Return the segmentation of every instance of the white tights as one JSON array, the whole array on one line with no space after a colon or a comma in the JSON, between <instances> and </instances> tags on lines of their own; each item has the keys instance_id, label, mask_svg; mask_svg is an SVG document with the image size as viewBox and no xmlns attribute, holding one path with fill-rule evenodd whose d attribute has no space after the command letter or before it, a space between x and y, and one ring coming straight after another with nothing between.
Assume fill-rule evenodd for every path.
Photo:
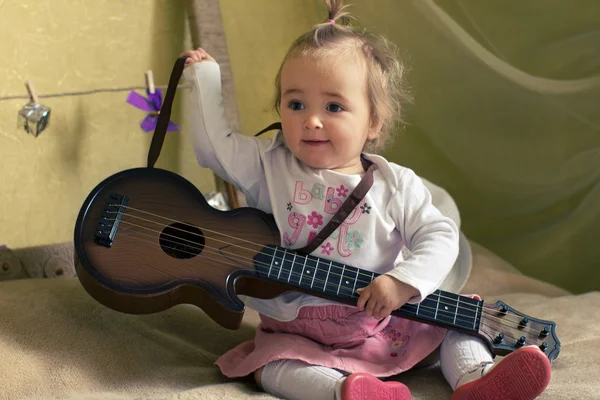
<instances>
[{"instance_id":1,"label":"white tights","mask_svg":"<svg viewBox=\"0 0 600 400\"><path fill-rule=\"evenodd\" d=\"M321 400L341 400L341 389L345 376L342 372L330 368L311 365L297 360L279 360L267 364L262 371L261 384L266 392L281 398L289 400L304 400L308 399ZM476 369L480 369L488 364L493 364L492 356L484 342L479 338L449 330L441 346L440 359L441 369L445 378L454 390L459 386L459 379ZM460 381L461 386L467 381Z\"/></svg>"},{"instance_id":2,"label":"white tights","mask_svg":"<svg viewBox=\"0 0 600 400\"><path fill-rule=\"evenodd\" d=\"M289 400L334 400L340 397L341 387L344 377L343 373L337 370L325 367L311 365L302 361L294 360L279 360L267 364L262 371L261 384L266 392L281 398Z\"/></svg>"}]
</instances>

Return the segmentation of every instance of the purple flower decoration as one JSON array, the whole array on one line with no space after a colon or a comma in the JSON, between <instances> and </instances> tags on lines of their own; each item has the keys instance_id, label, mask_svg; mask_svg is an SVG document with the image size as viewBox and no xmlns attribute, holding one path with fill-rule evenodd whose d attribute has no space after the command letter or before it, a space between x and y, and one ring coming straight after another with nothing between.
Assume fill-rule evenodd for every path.
<instances>
[{"instance_id":1,"label":"purple flower decoration","mask_svg":"<svg viewBox=\"0 0 600 400\"><path fill-rule=\"evenodd\" d=\"M162 103L162 92L157 88L153 94L146 91L148 98L146 98L134 91L131 91L128 96L126 102L141 110L148 111L149 113L140 125L145 132L155 131L158 120L158 115L160 111ZM171 131L180 130L179 126L170 121L169 122L167 131Z\"/></svg>"}]
</instances>

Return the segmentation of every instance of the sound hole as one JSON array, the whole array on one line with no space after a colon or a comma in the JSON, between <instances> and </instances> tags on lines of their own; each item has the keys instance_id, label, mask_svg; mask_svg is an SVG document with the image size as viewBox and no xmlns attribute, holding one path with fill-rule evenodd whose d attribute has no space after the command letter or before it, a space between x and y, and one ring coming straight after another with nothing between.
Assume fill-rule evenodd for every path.
<instances>
[{"instance_id":1,"label":"sound hole","mask_svg":"<svg viewBox=\"0 0 600 400\"><path fill-rule=\"evenodd\" d=\"M197 227L181 223L174 223L164 228L159 237L160 248L168 255L174 258L181 259L187 259L192 258L200 254L203 249L205 242L205 238L201 231Z\"/></svg>"}]
</instances>

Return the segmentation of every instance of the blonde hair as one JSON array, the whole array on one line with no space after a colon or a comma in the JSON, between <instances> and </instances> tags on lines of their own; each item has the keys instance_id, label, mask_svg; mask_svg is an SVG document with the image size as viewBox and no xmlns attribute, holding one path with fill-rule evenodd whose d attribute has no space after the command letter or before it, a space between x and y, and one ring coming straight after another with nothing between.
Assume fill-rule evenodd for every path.
<instances>
[{"instance_id":1,"label":"blonde hair","mask_svg":"<svg viewBox=\"0 0 600 400\"><path fill-rule=\"evenodd\" d=\"M282 62L275 79L276 93L274 101L274 109L280 114L281 90L281 72L286 61L294 57L306 57L320 59L333 53L341 56L355 52L362 56L366 64L367 74L367 89L370 106L370 117L372 122L382 123L381 132L372 140L368 140L365 146L365 151L374 152L382 150L388 142L396 124L402 122L402 105L411 99L404 85L403 80L405 69L396 55L396 47L384 37L372 34L364 29L360 29L349 24L350 17L342 0L325 0L328 10L328 17L327 21L317 24L309 31L297 38L292 44Z\"/></svg>"}]
</instances>

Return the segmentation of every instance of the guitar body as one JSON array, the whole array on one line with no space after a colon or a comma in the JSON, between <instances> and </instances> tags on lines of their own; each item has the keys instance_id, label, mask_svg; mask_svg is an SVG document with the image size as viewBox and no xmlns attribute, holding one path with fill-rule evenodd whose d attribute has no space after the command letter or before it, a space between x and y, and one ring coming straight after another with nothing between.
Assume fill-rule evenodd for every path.
<instances>
[{"instance_id":1,"label":"guitar body","mask_svg":"<svg viewBox=\"0 0 600 400\"><path fill-rule=\"evenodd\" d=\"M244 305L235 294L251 294L256 297L273 297L287 290L285 285L255 279L254 267L252 259L263 246L269 244L280 245L279 233L272 217L256 208L242 208L225 212L212 208L198 190L184 178L164 170L152 168L138 168L123 171L107 178L96 187L85 200L77 219L74 238L78 278L86 290L98 301L108 307L121 312L140 314L158 312L178 304L187 303L197 305L222 326L233 329L239 327L244 311ZM98 243L97 231L107 226L115 232L113 238L103 245ZM127 198L127 205L119 209L118 202L109 196L116 194ZM114 221L121 217L115 230Z\"/></svg>"}]
</instances>

